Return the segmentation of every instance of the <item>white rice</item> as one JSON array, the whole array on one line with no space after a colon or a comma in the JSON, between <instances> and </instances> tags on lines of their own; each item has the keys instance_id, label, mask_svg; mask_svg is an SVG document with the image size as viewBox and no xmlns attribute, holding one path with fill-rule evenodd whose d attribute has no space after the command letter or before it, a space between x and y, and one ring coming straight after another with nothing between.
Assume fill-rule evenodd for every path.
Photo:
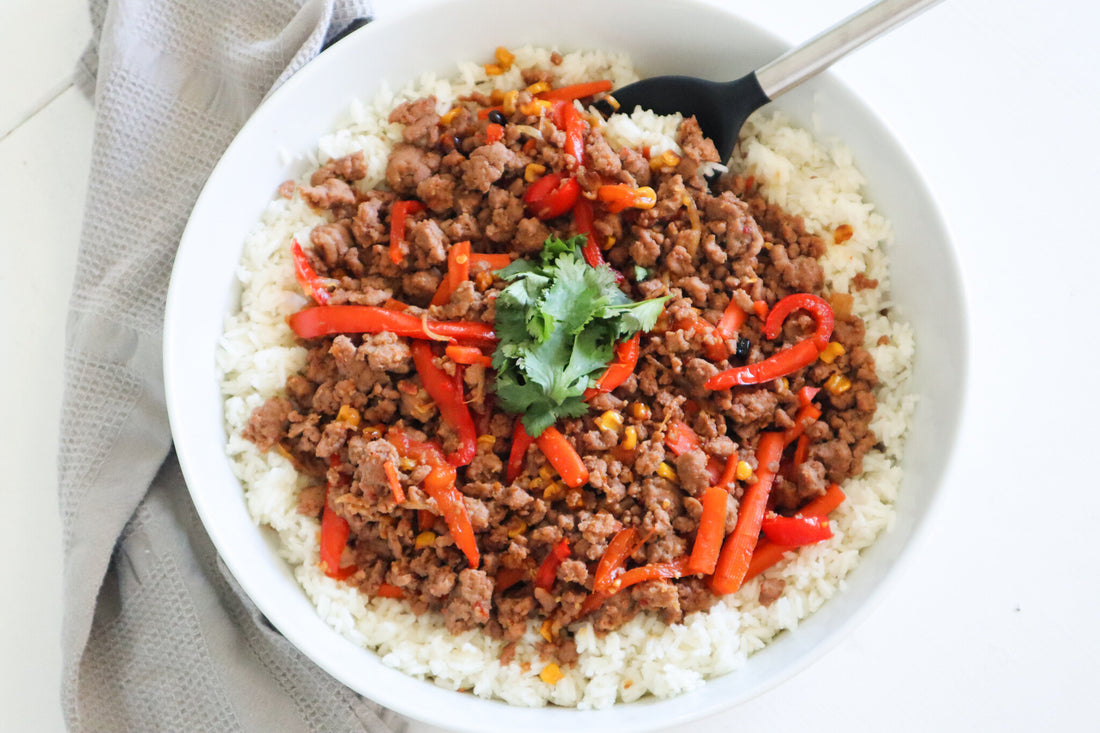
<instances>
[{"instance_id":1,"label":"white rice","mask_svg":"<svg viewBox=\"0 0 1100 733\"><path fill-rule=\"evenodd\" d=\"M254 521L272 527L279 535L283 555L321 616L350 641L376 651L384 663L442 686L525 706L553 704L595 709L649 694L665 698L698 688L707 678L734 671L780 631L791 629L838 592L860 554L893 521L893 505L902 474L899 464L915 399L907 390L914 349L911 328L879 314L890 302L885 248L891 239L890 224L862 197L863 179L843 144L822 144L778 115L755 115L746 127L731 167L756 177L765 196L788 212L803 215L809 230L827 237L841 224L851 225L855 235L844 244L831 244L823 260L828 286L843 293L857 272L879 281L879 288L855 292L854 312L866 322L866 345L874 357L880 381L877 413L871 426L885 448L866 455L862 474L843 485L849 499L832 515L834 538L802 550L765 574L787 581L782 597L766 609L758 603L760 577L706 612L688 615L681 624L667 625L648 613L601 637L585 622L574 628L579 659L555 685L540 680L539 637L533 622L509 665L498 662L504 643L476 630L453 636L446 631L441 614L414 615L400 600L369 599L355 589L324 576L318 568L318 521L296 513L296 492L305 482L278 451L263 453L240 436L253 409L283 391L286 378L304 365L306 355L283 319L307 303L294 281L289 253L292 238L308 243L310 229L325 220L298 197L274 200L248 238L238 272L241 289L241 311L228 316L217 359L225 402L227 449ZM389 112L399 102L434 93L441 113L462 93L519 86L519 67L549 64L550 49L518 49L515 67L500 77L486 77L479 64L462 64L453 79L424 75L415 86L352 105L347 126L323 138L305 160L313 165L363 149L370 171L359 185L369 188L382 184L388 151L400 137L400 126L385 122ZM653 150L678 149L673 138L679 119L640 112L612 117L604 131L614 145L649 144ZM627 57L587 51L568 55L556 70L563 84L608 77L617 87L636 78Z\"/></svg>"}]
</instances>

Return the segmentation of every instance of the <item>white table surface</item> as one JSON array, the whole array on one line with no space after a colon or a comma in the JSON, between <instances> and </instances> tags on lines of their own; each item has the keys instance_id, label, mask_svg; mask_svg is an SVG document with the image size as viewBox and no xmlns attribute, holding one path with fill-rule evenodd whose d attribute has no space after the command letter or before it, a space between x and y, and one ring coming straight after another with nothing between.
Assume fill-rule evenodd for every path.
<instances>
[{"instance_id":1,"label":"white table surface","mask_svg":"<svg viewBox=\"0 0 1100 733\"><path fill-rule=\"evenodd\" d=\"M935 191L953 232L964 272L973 340L971 389L961 441L937 514L895 582L863 624L810 668L753 701L682 730L703 733L729 730L1095 730L1095 685L1100 679L1100 590L1096 568L1100 500L1096 321L1100 242L1094 221L1100 205L1100 44L1100 5L1080 0L1066 2L951 0L843 62L834 70L892 125ZM0 1L0 219L5 229L0 284L7 306L0 313L0 382L5 388L0 447L0 498L6 511L0 602L0 731L62 731L58 699L61 559L55 462L62 383L63 330L89 168L94 110L72 83L74 64L91 31L81 0ZM863 5L862 0L728 0L724 4L794 43ZM376 0L379 16L416 3Z\"/></svg>"}]
</instances>

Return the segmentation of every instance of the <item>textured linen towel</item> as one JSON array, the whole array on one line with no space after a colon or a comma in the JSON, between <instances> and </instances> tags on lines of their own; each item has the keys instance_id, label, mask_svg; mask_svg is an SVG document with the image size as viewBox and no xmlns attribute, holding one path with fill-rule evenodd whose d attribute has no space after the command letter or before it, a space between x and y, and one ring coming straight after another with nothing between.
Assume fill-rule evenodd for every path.
<instances>
[{"instance_id":1,"label":"textured linen towel","mask_svg":"<svg viewBox=\"0 0 1100 733\"><path fill-rule=\"evenodd\" d=\"M91 0L96 37L83 65L94 85L97 114L87 205L67 333L66 378L59 467L64 550L63 709L73 731L399 730L405 721L339 684L296 651L247 600L222 566L194 511L172 450L163 391L161 352L163 307L172 263L186 219L207 176L232 138L262 99L356 20L370 16L367 0Z\"/></svg>"}]
</instances>

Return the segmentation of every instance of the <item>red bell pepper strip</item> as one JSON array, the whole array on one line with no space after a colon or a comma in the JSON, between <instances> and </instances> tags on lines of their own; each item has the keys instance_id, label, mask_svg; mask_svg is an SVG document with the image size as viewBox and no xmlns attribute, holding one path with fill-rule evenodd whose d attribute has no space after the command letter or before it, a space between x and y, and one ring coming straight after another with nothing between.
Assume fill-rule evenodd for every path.
<instances>
[{"instance_id":1,"label":"red bell pepper strip","mask_svg":"<svg viewBox=\"0 0 1100 733\"><path fill-rule=\"evenodd\" d=\"M426 509L422 509L417 511L417 522L419 531L423 531L431 529L434 525L436 515L431 511Z\"/></svg>"},{"instance_id":2,"label":"red bell pepper strip","mask_svg":"<svg viewBox=\"0 0 1100 733\"><path fill-rule=\"evenodd\" d=\"M408 201L399 201L393 204L391 212L390 239L390 259L395 264L400 264L404 257L406 221L408 216L423 210L425 206L422 202L414 200Z\"/></svg>"},{"instance_id":3,"label":"red bell pepper strip","mask_svg":"<svg viewBox=\"0 0 1100 733\"><path fill-rule=\"evenodd\" d=\"M431 344L425 341L414 341L411 347L414 364L424 387L440 411L443 421L457 431L460 443L458 450L447 456L447 462L454 466L465 466L471 462L476 453L477 431L462 391L447 373L435 365Z\"/></svg>"},{"instance_id":4,"label":"red bell pepper strip","mask_svg":"<svg viewBox=\"0 0 1100 733\"><path fill-rule=\"evenodd\" d=\"M486 264L493 270L503 269L512 263L512 258L507 254L496 254L473 253L469 254L471 266L482 263Z\"/></svg>"},{"instance_id":5,"label":"red bell pepper strip","mask_svg":"<svg viewBox=\"0 0 1100 733\"><path fill-rule=\"evenodd\" d=\"M516 480L522 472L527 451L534 440L526 431L523 425L521 417L516 417L514 431L506 471L506 479L510 483Z\"/></svg>"},{"instance_id":6,"label":"red bell pepper strip","mask_svg":"<svg viewBox=\"0 0 1100 733\"><path fill-rule=\"evenodd\" d=\"M796 466L800 465L806 461L808 457L809 441L809 437L803 434L798 437L795 450L792 459L793 465Z\"/></svg>"},{"instance_id":7,"label":"red bell pepper strip","mask_svg":"<svg viewBox=\"0 0 1100 733\"><path fill-rule=\"evenodd\" d=\"M656 202L655 194L650 187L636 188L626 184L613 184L601 185L597 190L597 197L611 213L618 213L628 208L634 207L643 208L651 208Z\"/></svg>"},{"instance_id":8,"label":"red bell pepper strip","mask_svg":"<svg viewBox=\"0 0 1100 733\"><path fill-rule=\"evenodd\" d=\"M572 169L584 164L584 136L585 128L583 119L580 112L571 104L566 104L562 113L565 133L564 152L573 158Z\"/></svg>"},{"instance_id":9,"label":"red bell pepper strip","mask_svg":"<svg viewBox=\"0 0 1100 733\"><path fill-rule=\"evenodd\" d=\"M404 590L398 587L387 583L381 583L378 588L377 595L380 597L395 599L404 599Z\"/></svg>"},{"instance_id":10,"label":"red bell pepper strip","mask_svg":"<svg viewBox=\"0 0 1100 733\"><path fill-rule=\"evenodd\" d=\"M801 546L815 543L832 537L833 535L828 519L822 516L801 516L789 517L777 515L767 515L762 522L761 529L767 539L777 544L789 546Z\"/></svg>"},{"instance_id":11,"label":"red bell pepper strip","mask_svg":"<svg viewBox=\"0 0 1100 733\"><path fill-rule=\"evenodd\" d=\"M400 483L399 476L395 467L391 461L384 461L383 468L396 504L402 504L406 499L405 493Z\"/></svg>"},{"instance_id":12,"label":"red bell pepper strip","mask_svg":"<svg viewBox=\"0 0 1100 733\"><path fill-rule=\"evenodd\" d=\"M536 439L538 445L550 463L559 474L566 485L572 488L577 488L588 482L589 473L581 457L567 438L554 427L550 426Z\"/></svg>"},{"instance_id":13,"label":"red bell pepper strip","mask_svg":"<svg viewBox=\"0 0 1100 733\"><path fill-rule=\"evenodd\" d=\"M766 539L761 539L755 548L745 580L746 582L779 562L787 551L797 549L792 546L780 545L770 542ZM824 495L813 500L801 509L799 514L803 516L825 516L838 507L846 498L837 484L831 484Z\"/></svg>"},{"instance_id":14,"label":"red bell pepper strip","mask_svg":"<svg viewBox=\"0 0 1100 733\"><path fill-rule=\"evenodd\" d=\"M288 321L291 328L300 338L307 339L342 333L372 333L391 332L397 335L415 339L468 341L477 345L495 348L496 338L491 326L482 322L428 320L409 313L389 308L355 305L328 305L305 309L289 316Z\"/></svg>"},{"instance_id":15,"label":"red bell pepper strip","mask_svg":"<svg viewBox=\"0 0 1100 733\"><path fill-rule=\"evenodd\" d=\"M492 367L492 358L484 354L481 350L476 347L451 344L446 347L445 352L448 357L457 364L468 365L481 365L487 367Z\"/></svg>"},{"instance_id":16,"label":"red bell pepper strip","mask_svg":"<svg viewBox=\"0 0 1100 733\"><path fill-rule=\"evenodd\" d=\"M703 318L682 319L676 322L675 326L676 330L688 331L699 335L703 342L704 354L712 361L720 361L728 357L729 353L720 330L704 319Z\"/></svg>"},{"instance_id":17,"label":"red bell pepper strip","mask_svg":"<svg viewBox=\"0 0 1100 733\"><path fill-rule=\"evenodd\" d=\"M446 463L442 463L433 467L424 481L424 490L437 502L455 544L467 558L470 566L476 568L481 561L473 530L462 495L455 486L456 473L454 467Z\"/></svg>"},{"instance_id":18,"label":"red bell pepper strip","mask_svg":"<svg viewBox=\"0 0 1100 733\"><path fill-rule=\"evenodd\" d=\"M611 91L612 85L611 80L599 80L560 87L541 92L535 95L539 98L549 100L569 100L582 98L605 92Z\"/></svg>"},{"instance_id":19,"label":"red bell pepper strip","mask_svg":"<svg viewBox=\"0 0 1100 733\"><path fill-rule=\"evenodd\" d=\"M348 574L341 575L340 561L350 533L350 527L347 521L333 510L326 501L321 520L320 553L320 563L323 571L327 576L338 579L346 578Z\"/></svg>"},{"instance_id":20,"label":"red bell pepper strip","mask_svg":"<svg viewBox=\"0 0 1100 733\"><path fill-rule=\"evenodd\" d=\"M530 185L524 195L524 200L529 210L539 219L546 220L558 217L570 211L580 197L581 189L580 185L575 178L564 176L561 172L556 172L545 175Z\"/></svg>"},{"instance_id":21,"label":"red bell pepper strip","mask_svg":"<svg viewBox=\"0 0 1100 733\"><path fill-rule=\"evenodd\" d=\"M528 575L529 571L524 568L509 568L505 567L500 569L495 576L495 592L501 592L506 590L517 583L525 579Z\"/></svg>"},{"instance_id":22,"label":"red bell pepper strip","mask_svg":"<svg viewBox=\"0 0 1100 733\"><path fill-rule=\"evenodd\" d=\"M490 144L499 141L503 138L504 130L502 125L495 123L491 123L487 126L486 133L486 144Z\"/></svg>"},{"instance_id":23,"label":"red bell pepper strip","mask_svg":"<svg viewBox=\"0 0 1100 733\"><path fill-rule=\"evenodd\" d=\"M534 582L535 586L548 590L553 586L558 568L561 564L570 554L568 539L563 539L552 547L550 552L537 570Z\"/></svg>"},{"instance_id":24,"label":"red bell pepper strip","mask_svg":"<svg viewBox=\"0 0 1100 733\"><path fill-rule=\"evenodd\" d=\"M776 473L772 465L778 466L784 448L783 433L767 432L761 435L757 450L758 466L756 470L757 481L746 490L739 507L736 527L723 544L715 570L709 582L712 591L719 596L735 592L740 588L747 572L753 550L757 542L769 495Z\"/></svg>"},{"instance_id":25,"label":"red bell pepper strip","mask_svg":"<svg viewBox=\"0 0 1100 733\"><path fill-rule=\"evenodd\" d=\"M731 298L717 326L717 331L723 339L733 338L737 335L747 319L747 312L739 306L735 299Z\"/></svg>"},{"instance_id":26,"label":"red bell pepper strip","mask_svg":"<svg viewBox=\"0 0 1100 733\"><path fill-rule=\"evenodd\" d=\"M712 486L707 489L702 498L702 511L698 528L687 567L687 573L711 575L715 569L724 538L728 499L728 492L719 486Z\"/></svg>"},{"instance_id":27,"label":"red bell pepper strip","mask_svg":"<svg viewBox=\"0 0 1100 733\"><path fill-rule=\"evenodd\" d=\"M816 318L816 328L814 334L810 339L817 347L819 351L826 348L833 330L834 322L834 315L831 307L828 302L818 296L808 293L798 293L787 296L776 303L768 314L764 326L764 335L769 339L775 339L780 333L783 323L789 314L797 310L804 309L808 311Z\"/></svg>"},{"instance_id":28,"label":"red bell pepper strip","mask_svg":"<svg viewBox=\"0 0 1100 733\"><path fill-rule=\"evenodd\" d=\"M626 561L636 548L635 543L637 532L632 526L619 531L610 542L598 564L594 578L593 591L606 595L614 592L615 582L621 574Z\"/></svg>"},{"instance_id":29,"label":"red bell pepper strip","mask_svg":"<svg viewBox=\"0 0 1100 733\"><path fill-rule=\"evenodd\" d=\"M601 608L608 596L598 592L591 592L582 603L578 611L578 618L583 617Z\"/></svg>"},{"instance_id":30,"label":"red bell pepper strip","mask_svg":"<svg viewBox=\"0 0 1100 733\"><path fill-rule=\"evenodd\" d=\"M583 399L588 400L601 392L611 392L625 382L632 374L637 363L640 351L640 334L635 334L634 336L618 343L615 350L616 358L608 367L606 371L597 380L595 386L585 391Z\"/></svg>"},{"instance_id":31,"label":"red bell pepper strip","mask_svg":"<svg viewBox=\"0 0 1100 733\"><path fill-rule=\"evenodd\" d=\"M672 561L665 563L650 563L624 572L619 578L617 590L621 590L636 584L652 580L679 578L692 573L689 569L689 556L683 556Z\"/></svg>"},{"instance_id":32,"label":"red bell pepper strip","mask_svg":"<svg viewBox=\"0 0 1100 733\"><path fill-rule=\"evenodd\" d=\"M298 241L294 238L291 249L296 279L303 291L312 297L314 301L320 305L327 305L330 299L330 294L325 288L322 280L310 264Z\"/></svg>"},{"instance_id":33,"label":"red bell pepper strip","mask_svg":"<svg viewBox=\"0 0 1100 733\"><path fill-rule=\"evenodd\" d=\"M763 320L768 319L769 311L766 301L762 300L757 300L752 303L753 310L757 317Z\"/></svg>"},{"instance_id":34,"label":"red bell pepper strip","mask_svg":"<svg viewBox=\"0 0 1100 733\"><path fill-rule=\"evenodd\" d=\"M817 359L819 351L813 340L804 340L791 347L780 351L762 361L725 370L713 376L704 384L705 388L712 390L722 390L741 385L761 384L784 376L813 363Z\"/></svg>"},{"instance_id":35,"label":"red bell pepper strip","mask_svg":"<svg viewBox=\"0 0 1100 733\"><path fill-rule=\"evenodd\" d=\"M431 305L445 305L462 282L468 280L470 269L470 241L461 241L453 245L448 252L448 267L447 272L431 301Z\"/></svg>"},{"instance_id":36,"label":"red bell pepper strip","mask_svg":"<svg viewBox=\"0 0 1100 733\"><path fill-rule=\"evenodd\" d=\"M586 240L581 252L589 266L596 267L605 264L603 254L593 230L594 212L591 202L581 196L573 207L573 212L577 233L585 235Z\"/></svg>"},{"instance_id":37,"label":"red bell pepper strip","mask_svg":"<svg viewBox=\"0 0 1100 733\"><path fill-rule=\"evenodd\" d=\"M803 387L798 391L797 396L800 406L805 407L811 404L813 400L820 391L820 387L812 387L808 385Z\"/></svg>"},{"instance_id":38,"label":"red bell pepper strip","mask_svg":"<svg viewBox=\"0 0 1100 733\"><path fill-rule=\"evenodd\" d=\"M693 450L700 450L702 446L698 437L692 428L681 421L671 421L668 426L665 437L665 445L678 457Z\"/></svg>"},{"instance_id":39,"label":"red bell pepper strip","mask_svg":"<svg viewBox=\"0 0 1100 733\"><path fill-rule=\"evenodd\" d=\"M823 411L816 405L812 403L799 408L794 419L794 425L783 432L785 444L788 444L801 437L807 427L821 417Z\"/></svg>"}]
</instances>

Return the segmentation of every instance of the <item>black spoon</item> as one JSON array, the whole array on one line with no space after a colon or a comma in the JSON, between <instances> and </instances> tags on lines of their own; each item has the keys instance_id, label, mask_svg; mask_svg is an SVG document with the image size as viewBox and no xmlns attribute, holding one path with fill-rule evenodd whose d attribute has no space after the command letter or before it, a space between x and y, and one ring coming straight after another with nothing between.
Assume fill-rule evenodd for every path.
<instances>
[{"instance_id":1,"label":"black spoon","mask_svg":"<svg viewBox=\"0 0 1100 733\"><path fill-rule=\"evenodd\" d=\"M660 114L682 113L686 117L695 115L703 132L714 141L722 161L728 160L737 141L740 130L749 115L778 96L817 74L851 51L913 17L942 0L880 0L769 63L735 81L722 83L686 76L661 76L644 79L614 91L612 95L622 111L629 112L640 106ZM613 106L605 99L595 104L605 117L613 111Z\"/></svg>"}]
</instances>

